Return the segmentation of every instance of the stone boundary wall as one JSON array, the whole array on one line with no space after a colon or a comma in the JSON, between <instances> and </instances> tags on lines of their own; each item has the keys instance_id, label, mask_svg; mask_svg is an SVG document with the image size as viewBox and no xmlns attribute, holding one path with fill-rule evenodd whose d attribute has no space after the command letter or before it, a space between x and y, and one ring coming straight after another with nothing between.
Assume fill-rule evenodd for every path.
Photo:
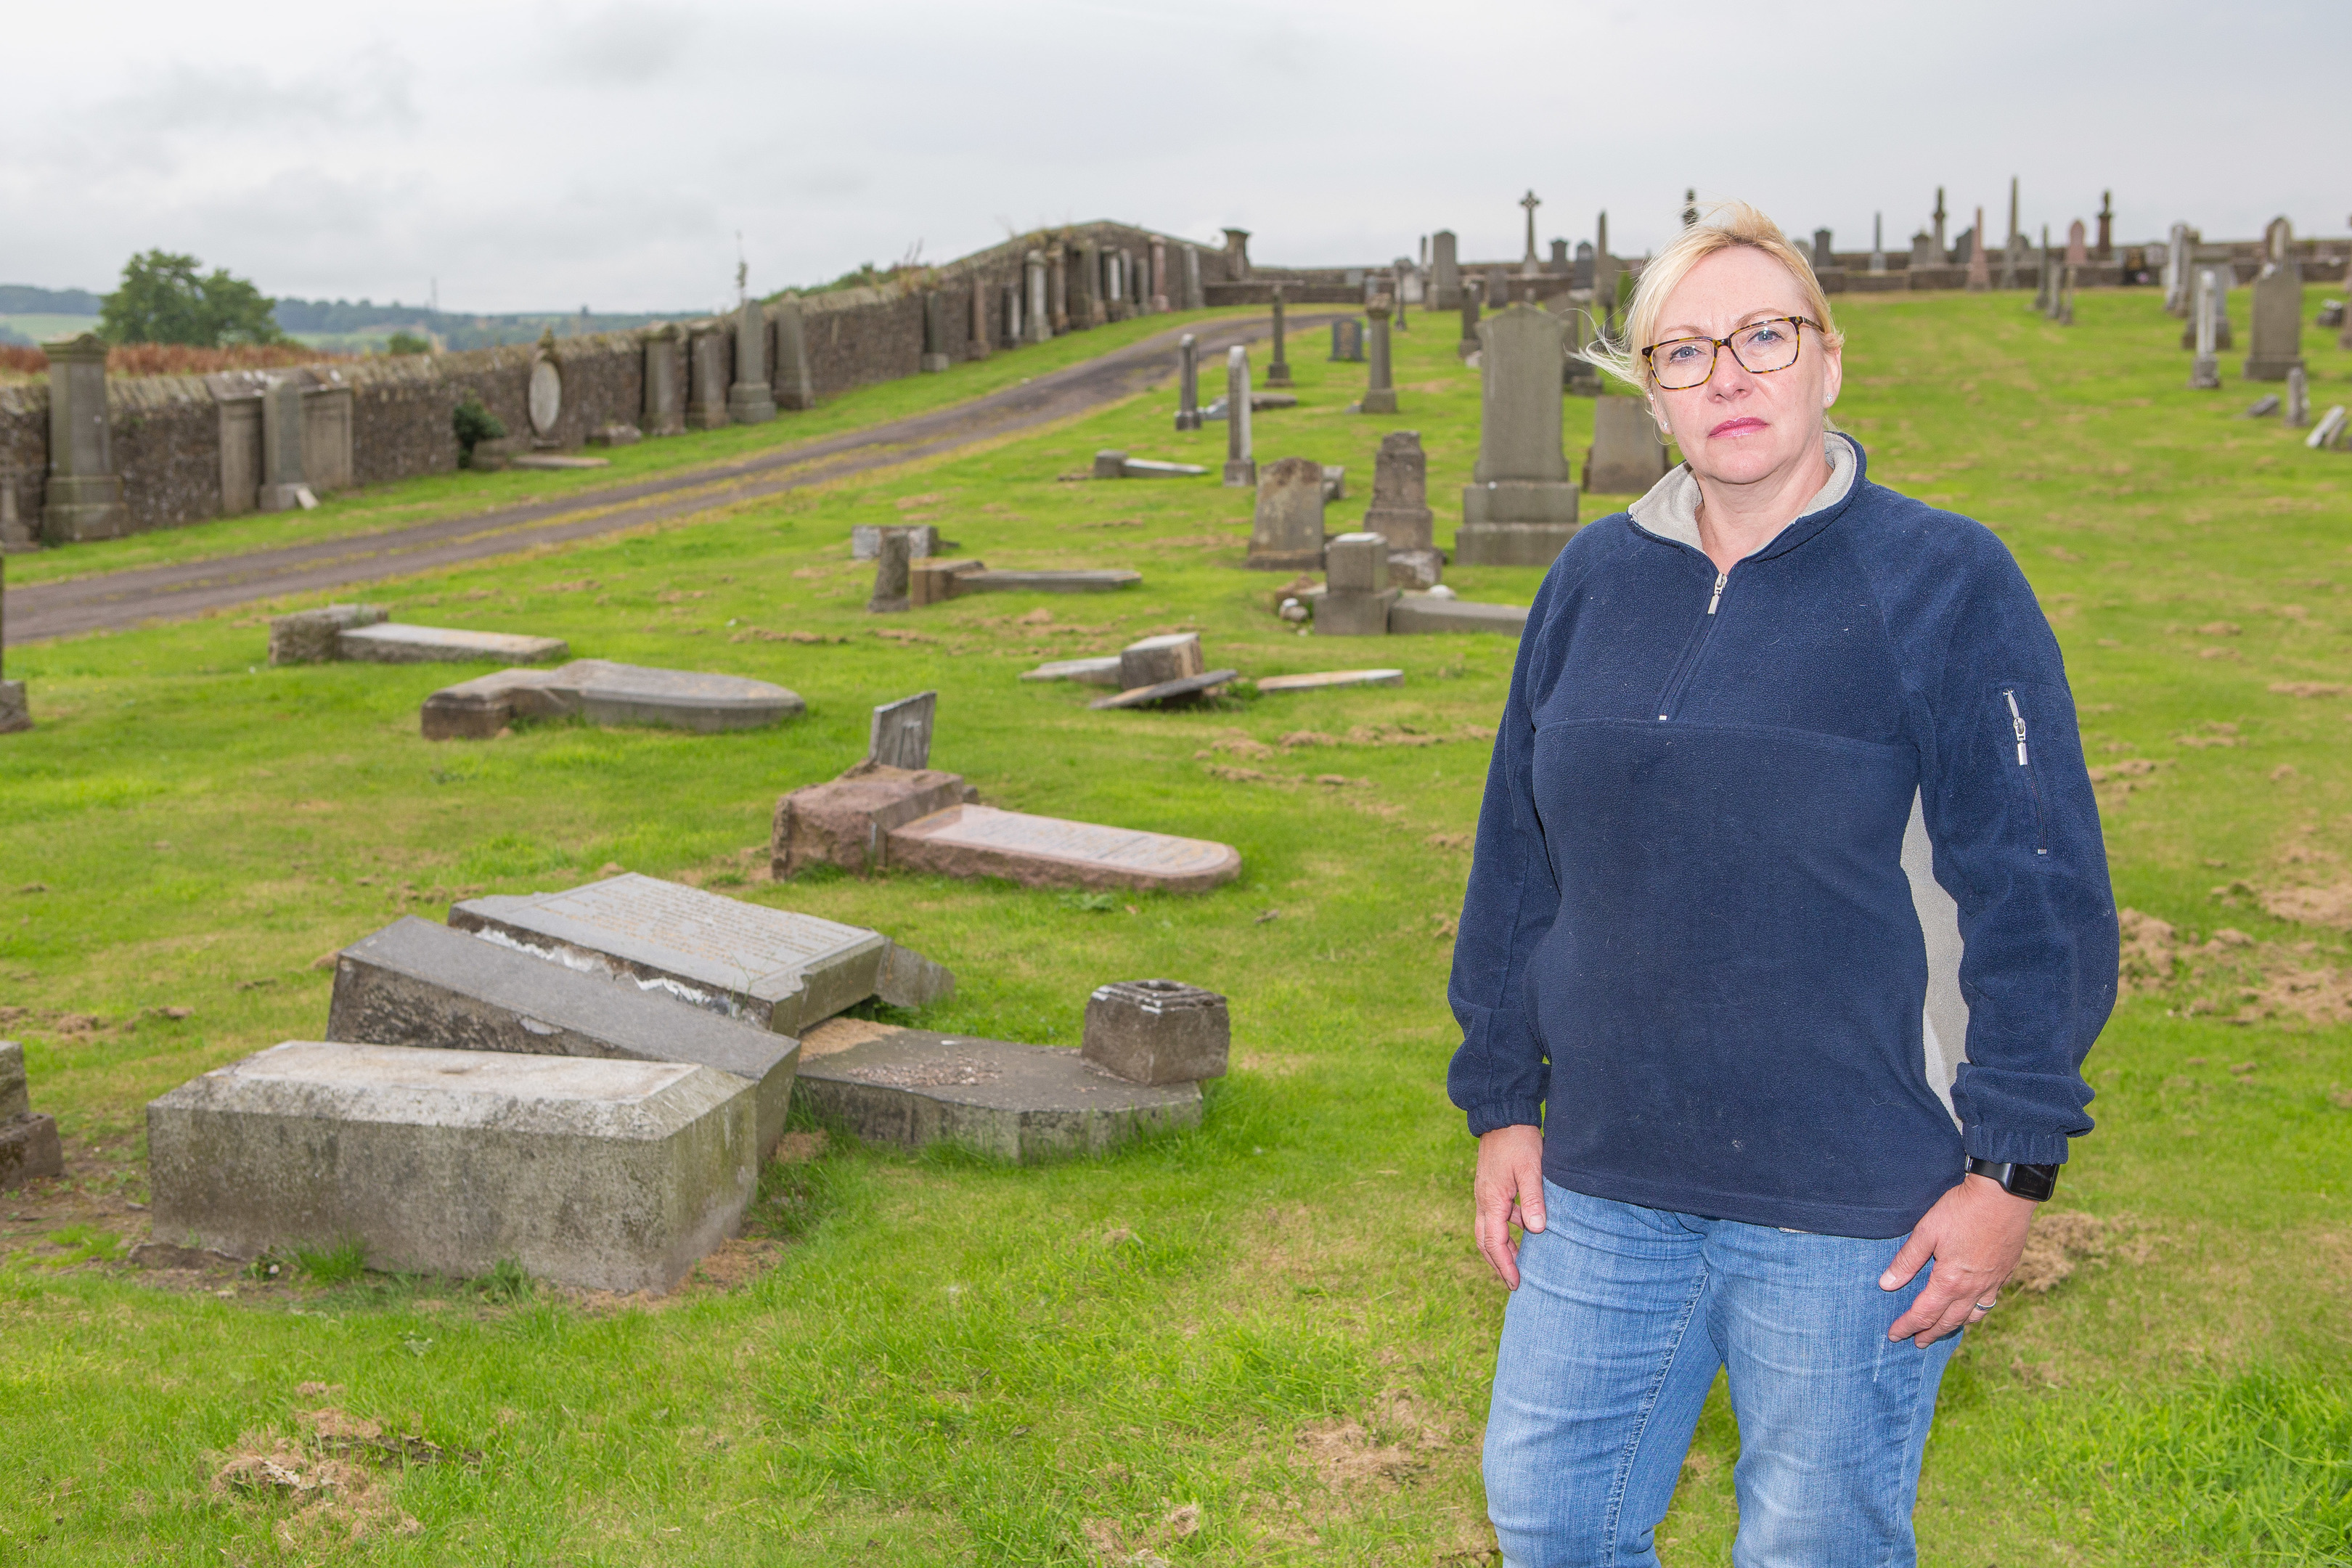
<instances>
[{"instance_id":1,"label":"stone boundary wall","mask_svg":"<svg viewBox=\"0 0 2352 1568\"><path fill-rule=\"evenodd\" d=\"M1006 288L1021 289L1028 254L1061 252L1067 304L1069 331L1149 311L1152 243L1164 247L1171 309L1183 309L1183 249L1192 245L1203 285L1226 281L1228 251L1129 225L1099 221L1024 235L891 285L782 297L761 310L772 389L780 407L794 409L856 387L919 374L926 356L926 300L935 327L931 350L947 363L1014 348L1003 305ZM350 360L274 374L305 379L305 479L316 489L379 484L457 468L459 453L451 414L470 393L526 447L578 448L602 426L644 423L647 344L665 331L656 327L442 354ZM113 473L121 479L125 532L183 525L253 510L262 470L260 404L267 375L233 373L212 376L110 377L104 388ZM50 384L0 387L0 527L38 538L49 471ZM1135 258L1144 299L1105 300L1099 261L1093 287L1079 282L1082 258L1121 248ZM685 347L696 338L719 334L719 363L732 379L737 315L676 323L681 406L690 384ZM547 432L534 431L529 412L532 368L542 356L553 362L562 381L561 411ZM807 377L783 354L778 318L796 309L801 319ZM973 284L982 285L982 333L974 334Z\"/></svg>"}]
</instances>

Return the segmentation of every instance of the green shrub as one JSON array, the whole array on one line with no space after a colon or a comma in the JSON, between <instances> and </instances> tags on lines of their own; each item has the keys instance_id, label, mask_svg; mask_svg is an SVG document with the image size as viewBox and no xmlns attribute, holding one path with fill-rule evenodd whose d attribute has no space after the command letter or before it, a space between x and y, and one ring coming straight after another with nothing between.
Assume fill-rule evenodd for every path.
<instances>
[{"instance_id":1,"label":"green shrub","mask_svg":"<svg viewBox=\"0 0 2352 1568\"><path fill-rule=\"evenodd\" d=\"M456 406L453 412L453 427L460 447L460 467L471 467L474 447L482 440L502 438L507 433L504 424L482 405L475 395L469 392Z\"/></svg>"},{"instance_id":2,"label":"green shrub","mask_svg":"<svg viewBox=\"0 0 2352 1568\"><path fill-rule=\"evenodd\" d=\"M346 1239L329 1247L316 1250L297 1248L294 1255L296 1262L311 1279L321 1285L334 1285L352 1282L361 1278L366 1270L364 1244L357 1239Z\"/></svg>"},{"instance_id":3,"label":"green shrub","mask_svg":"<svg viewBox=\"0 0 2352 1568\"><path fill-rule=\"evenodd\" d=\"M407 355L425 354L431 352L432 345L429 339L404 330L395 330L388 338L385 351L392 355Z\"/></svg>"}]
</instances>

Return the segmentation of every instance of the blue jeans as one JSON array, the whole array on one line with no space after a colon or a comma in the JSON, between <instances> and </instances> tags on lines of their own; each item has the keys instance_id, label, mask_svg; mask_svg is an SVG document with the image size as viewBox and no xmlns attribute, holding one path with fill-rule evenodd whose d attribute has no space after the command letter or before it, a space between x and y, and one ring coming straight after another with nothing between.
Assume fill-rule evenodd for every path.
<instances>
[{"instance_id":1,"label":"blue jeans","mask_svg":"<svg viewBox=\"0 0 2352 1568\"><path fill-rule=\"evenodd\" d=\"M1928 1268L1900 1291L1881 1291L1876 1281L1902 1243L1795 1233L1580 1195L1545 1182L1547 1230L1524 1237L1518 1258L1523 1282L1507 1303L1483 1459L1488 1506L1507 1568L1657 1568L1652 1534L1667 1509L1703 1404L1718 1368L1726 1368L1741 1443L1734 1476L1740 1520L1733 1557L1738 1568L1908 1568L1916 1562L1910 1518L1937 1387L1958 1332L1925 1350L1885 1334L1925 1286Z\"/></svg>"}]
</instances>

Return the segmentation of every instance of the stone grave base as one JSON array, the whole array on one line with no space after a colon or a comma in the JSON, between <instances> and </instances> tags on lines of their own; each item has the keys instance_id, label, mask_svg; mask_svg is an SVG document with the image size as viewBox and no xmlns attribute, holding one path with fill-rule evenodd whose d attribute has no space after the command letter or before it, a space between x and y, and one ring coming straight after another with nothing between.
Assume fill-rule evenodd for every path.
<instances>
[{"instance_id":1,"label":"stone grave base","mask_svg":"<svg viewBox=\"0 0 2352 1568\"><path fill-rule=\"evenodd\" d=\"M569 646L561 638L415 626L386 621L339 630L334 640L335 657L341 660L384 663L460 662L499 660L530 664L564 657Z\"/></svg>"},{"instance_id":2,"label":"stone grave base","mask_svg":"<svg viewBox=\"0 0 2352 1568\"><path fill-rule=\"evenodd\" d=\"M1018 679L1026 681L1070 680L1076 683L1117 688L1120 686L1119 673L1121 661L1119 656L1102 656L1093 658L1052 661L1023 673Z\"/></svg>"},{"instance_id":3,"label":"stone grave base","mask_svg":"<svg viewBox=\"0 0 2352 1568\"><path fill-rule=\"evenodd\" d=\"M736 383L730 386L728 400L729 417L735 423L745 424L763 423L775 419L778 411L772 389L765 382Z\"/></svg>"},{"instance_id":4,"label":"stone grave base","mask_svg":"<svg viewBox=\"0 0 2352 1568\"><path fill-rule=\"evenodd\" d=\"M337 659L339 635L345 630L385 622L388 614L382 606L355 604L333 604L321 607L278 616L269 620L268 663L273 666L328 662Z\"/></svg>"},{"instance_id":5,"label":"stone grave base","mask_svg":"<svg viewBox=\"0 0 2352 1568\"><path fill-rule=\"evenodd\" d=\"M1495 632L1517 637L1522 634L1528 610L1523 606L1477 603L1419 594L1404 594L1391 609L1388 620L1391 635L1461 632Z\"/></svg>"},{"instance_id":6,"label":"stone grave base","mask_svg":"<svg viewBox=\"0 0 2352 1568\"><path fill-rule=\"evenodd\" d=\"M22 681L0 680L0 735L29 729L32 725L26 684Z\"/></svg>"},{"instance_id":7,"label":"stone grave base","mask_svg":"<svg viewBox=\"0 0 2352 1568\"><path fill-rule=\"evenodd\" d=\"M913 770L862 764L835 780L790 792L780 800L772 822L772 874L783 880L814 865L834 865L863 876L878 868L887 854L887 835L895 828L950 806L977 801L977 793L959 775L939 770Z\"/></svg>"},{"instance_id":8,"label":"stone grave base","mask_svg":"<svg viewBox=\"0 0 2352 1568\"><path fill-rule=\"evenodd\" d=\"M32 1180L62 1174L61 1145L54 1119L44 1113L24 1113L0 1121L0 1190L14 1187Z\"/></svg>"},{"instance_id":9,"label":"stone grave base","mask_svg":"<svg viewBox=\"0 0 2352 1568\"><path fill-rule=\"evenodd\" d=\"M987 569L983 562L928 559L919 564L909 562L908 600L917 606L970 595L994 592L1034 592L1066 594L1116 592L1141 583L1141 573L1129 569L1097 569L1031 571Z\"/></svg>"},{"instance_id":10,"label":"stone grave base","mask_svg":"<svg viewBox=\"0 0 2352 1568\"><path fill-rule=\"evenodd\" d=\"M679 1063L711 1068L750 1084L754 1097L758 1154L767 1158L782 1131L799 1054L793 1039L688 1005L677 998L579 971L546 958L411 916L360 940L338 954L327 1032L330 1041L433 1048Z\"/></svg>"},{"instance_id":11,"label":"stone grave base","mask_svg":"<svg viewBox=\"0 0 2352 1568\"><path fill-rule=\"evenodd\" d=\"M1376 593L1327 592L1314 600L1312 629L1316 636L1387 636L1391 611L1401 596L1401 589L1391 587Z\"/></svg>"},{"instance_id":12,"label":"stone grave base","mask_svg":"<svg viewBox=\"0 0 2352 1568\"><path fill-rule=\"evenodd\" d=\"M1549 565L1577 531L1576 523L1474 523L1465 521L1456 532L1454 557L1457 563L1467 565Z\"/></svg>"},{"instance_id":13,"label":"stone grave base","mask_svg":"<svg viewBox=\"0 0 2352 1568\"><path fill-rule=\"evenodd\" d=\"M1140 1137L1200 1124L1202 1100L1197 1082L1149 1086L1125 1080L1083 1058L1077 1051L903 1028L835 1018L804 1037L802 1099L821 1116L845 1124L863 1140L912 1149L945 1142L1017 1162L1099 1152Z\"/></svg>"},{"instance_id":14,"label":"stone grave base","mask_svg":"<svg viewBox=\"0 0 2352 1568\"><path fill-rule=\"evenodd\" d=\"M1444 555L1433 548L1391 550L1389 556L1389 567L1391 584L1401 588L1425 589L1435 586L1442 579Z\"/></svg>"},{"instance_id":15,"label":"stone grave base","mask_svg":"<svg viewBox=\"0 0 2352 1568\"><path fill-rule=\"evenodd\" d=\"M476 1277L510 1258L534 1277L572 1286L625 1292L667 1290L738 1227L757 1183L755 1098L746 1082L709 1068L679 1064L289 1041L179 1086L147 1107L153 1228L234 1257L358 1240L371 1268Z\"/></svg>"},{"instance_id":16,"label":"stone grave base","mask_svg":"<svg viewBox=\"0 0 2352 1568\"><path fill-rule=\"evenodd\" d=\"M1262 678L1255 683L1261 694L1309 691L1357 687L1401 687L1404 682L1402 670L1391 668L1331 671Z\"/></svg>"},{"instance_id":17,"label":"stone grave base","mask_svg":"<svg viewBox=\"0 0 2352 1568\"><path fill-rule=\"evenodd\" d=\"M433 692L422 706L421 727L425 740L490 738L516 720L578 717L598 725L644 725L683 729L706 733L765 726L805 712L805 702L795 693L778 685L742 677L632 666L602 659L573 660L552 670L506 669Z\"/></svg>"},{"instance_id":18,"label":"stone grave base","mask_svg":"<svg viewBox=\"0 0 2352 1568\"><path fill-rule=\"evenodd\" d=\"M1253 552L1245 557L1244 567L1251 570L1297 572L1314 572L1322 570L1324 565L1324 551L1319 548L1308 550Z\"/></svg>"}]
</instances>

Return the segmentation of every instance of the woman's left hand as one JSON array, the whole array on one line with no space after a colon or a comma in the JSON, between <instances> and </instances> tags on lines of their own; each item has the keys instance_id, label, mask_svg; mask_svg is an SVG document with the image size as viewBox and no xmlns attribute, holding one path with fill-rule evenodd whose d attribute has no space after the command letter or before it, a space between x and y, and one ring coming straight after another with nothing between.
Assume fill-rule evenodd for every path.
<instances>
[{"instance_id":1,"label":"woman's left hand","mask_svg":"<svg viewBox=\"0 0 2352 1568\"><path fill-rule=\"evenodd\" d=\"M1981 1321L2020 1261L2036 1204L2012 1194L1987 1177L1970 1174L1945 1194L1917 1224L1878 1282L1884 1290L1903 1289L1932 1258L1934 1266L1927 1287L1887 1332L1890 1341L1911 1337L1921 1349L1966 1325Z\"/></svg>"}]
</instances>

